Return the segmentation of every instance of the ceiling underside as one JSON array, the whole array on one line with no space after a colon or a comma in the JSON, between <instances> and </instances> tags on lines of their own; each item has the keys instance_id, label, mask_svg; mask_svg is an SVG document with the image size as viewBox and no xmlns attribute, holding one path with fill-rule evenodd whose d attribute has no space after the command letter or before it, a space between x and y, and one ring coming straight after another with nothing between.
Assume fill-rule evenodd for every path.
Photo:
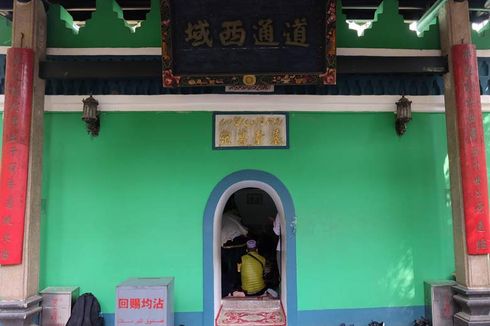
<instances>
[{"instance_id":1,"label":"ceiling underside","mask_svg":"<svg viewBox=\"0 0 490 326\"><path fill-rule=\"evenodd\" d=\"M349 20L370 20L374 17L374 12L381 2L381 0L342 0L343 10ZM58 3L68 10L73 17L75 21L84 21L90 18L91 14L95 9L95 0L42 0L46 3ZM400 14L408 21L412 21L420 19L425 12L437 1L435 0L399 0ZM147 13L150 7L150 0L116 0L123 10L125 20L144 20ZM472 22L480 22L489 18L490 10L490 0L469 0L470 8L470 17ZM0 0L0 13L7 17L11 17L12 5L13 0Z\"/></svg>"}]
</instances>

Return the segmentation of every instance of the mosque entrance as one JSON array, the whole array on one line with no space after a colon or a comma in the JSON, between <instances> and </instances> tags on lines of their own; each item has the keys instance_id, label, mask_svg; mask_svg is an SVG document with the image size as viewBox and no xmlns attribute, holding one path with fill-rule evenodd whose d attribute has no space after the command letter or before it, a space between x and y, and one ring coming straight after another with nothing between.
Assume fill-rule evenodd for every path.
<instances>
[{"instance_id":1,"label":"mosque entrance","mask_svg":"<svg viewBox=\"0 0 490 326\"><path fill-rule=\"evenodd\" d=\"M225 177L213 188L205 208L203 226L203 325L231 326L236 325L268 325L273 326L296 325L297 313L296 260L296 215L291 195L283 183L272 174L257 170L241 170L233 173ZM249 249L256 249L264 263L263 284L254 282L252 287L246 285L244 290L241 275L244 266L241 257L248 254L247 243L251 240L255 240L248 244ZM226 230L229 223L235 223L235 231ZM226 251L235 247L240 249L230 255ZM262 263L257 263L254 268L262 269ZM273 232L275 223L279 232ZM239 273L237 261L241 262Z\"/></svg>"},{"instance_id":2,"label":"mosque entrance","mask_svg":"<svg viewBox=\"0 0 490 326\"><path fill-rule=\"evenodd\" d=\"M267 297L278 298L280 291L280 220L277 209L271 197L263 190L256 188L245 188L239 190L230 196L225 206L221 221L221 282L222 298L233 298L246 296L253 297ZM246 265L242 271L242 262Z\"/></svg>"},{"instance_id":3,"label":"mosque entrance","mask_svg":"<svg viewBox=\"0 0 490 326\"><path fill-rule=\"evenodd\" d=\"M217 326L236 325L253 323L253 325L285 325L285 316L281 303L281 218L278 213L278 209L270 195L262 189L249 187L241 189L233 193L226 202L221 219L220 240L221 248L221 292L222 302L216 322Z\"/></svg>"}]
</instances>

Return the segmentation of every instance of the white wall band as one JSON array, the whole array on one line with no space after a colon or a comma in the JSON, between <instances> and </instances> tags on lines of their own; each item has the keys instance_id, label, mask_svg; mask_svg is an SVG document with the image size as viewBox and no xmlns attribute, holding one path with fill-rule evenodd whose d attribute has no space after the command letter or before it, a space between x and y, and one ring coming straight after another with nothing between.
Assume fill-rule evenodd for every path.
<instances>
[{"instance_id":1,"label":"white wall band","mask_svg":"<svg viewBox=\"0 0 490 326\"><path fill-rule=\"evenodd\" d=\"M161 56L161 47L146 47L144 48L47 48L47 55L80 56L91 56L114 55L122 56L141 55L150 55ZM389 57L398 56L402 57L431 56L441 56L441 50L397 49L371 48L337 48L337 55L342 56L385 56ZM478 50L478 57L490 57L490 50ZM0 49L0 54L5 54L9 47L1 46Z\"/></svg>"},{"instance_id":2,"label":"white wall band","mask_svg":"<svg viewBox=\"0 0 490 326\"><path fill-rule=\"evenodd\" d=\"M99 110L107 112L163 112L212 111L277 112L281 111L298 112L395 112L395 102L399 100L401 96L339 96L313 95L209 95L97 95L93 96L99 101ZM47 95L45 99L45 110L49 112L80 112L82 108L82 99L89 96L75 95L66 96L62 95ZM444 96L407 96L412 102L412 108L414 112L436 113L444 111ZM483 111L490 112L490 96L486 95L481 97ZM0 110L3 110L4 100L4 95L0 95Z\"/></svg>"}]
</instances>

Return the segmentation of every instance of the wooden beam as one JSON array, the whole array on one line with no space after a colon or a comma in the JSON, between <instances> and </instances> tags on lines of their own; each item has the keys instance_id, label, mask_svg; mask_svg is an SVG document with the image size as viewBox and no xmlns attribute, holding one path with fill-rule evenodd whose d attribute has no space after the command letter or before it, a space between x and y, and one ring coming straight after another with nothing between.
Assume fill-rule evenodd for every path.
<instances>
[{"instance_id":1,"label":"wooden beam","mask_svg":"<svg viewBox=\"0 0 490 326\"><path fill-rule=\"evenodd\" d=\"M443 53L448 55L449 67L449 73L444 76L446 112L446 123L449 161L450 171L454 242L454 246L456 269L456 281L460 284L469 288L478 287L490 287L490 267L488 261L488 255L468 255L466 248L465 228L464 221L460 155L457 125L456 104L454 90L454 83L451 66L452 60L450 50L453 45L464 43L464 44L471 43L471 32L470 27L468 5L467 1L459 2L450 0L442 10L439 17L441 34L441 45Z\"/></svg>"},{"instance_id":2,"label":"wooden beam","mask_svg":"<svg viewBox=\"0 0 490 326\"><path fill-rule=\"evenodd\" d=\"M42 61L40 64L40 77L46 79L90 79L137 78L161 78L162 72L161 62L157 61L139 61L135 62L121 61L94 62L66 61L53 61ZM338 64L338 74L378 74L389 73L418 74L442 74L447 72L447 57L380 57L358 56L340 56L337 58Z\"/></svg>"}]
</instances>

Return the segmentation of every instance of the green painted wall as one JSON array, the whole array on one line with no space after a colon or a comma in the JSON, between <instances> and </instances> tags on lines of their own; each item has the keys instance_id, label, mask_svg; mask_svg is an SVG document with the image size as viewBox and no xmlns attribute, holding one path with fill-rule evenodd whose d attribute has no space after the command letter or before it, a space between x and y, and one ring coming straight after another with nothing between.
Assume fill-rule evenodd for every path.
<instances>
[{"instance_id":1,"label":"green painted wall","mask_svg":"<svg viewBox=\"0 0 490 326\"><path fill-rule=\"evenodd\" d=\"M71 16L64 8L57 4L52 4L48 11L48 46L58 48L123 47L161 47L160 22L160 9L159 0L151 0L151 9L139 28L134 30L129 27L116 0L96 0L97 10L81 29L77 31L73 26L73 20ZM405 49L440 49L439 28L436 20L422 35L417 36L399 14L397 0L382 0L378 9L372 18L373 22L372 27L366 30L363 36L358 37L356 31L349 29L342 11L341 1L337 0L338 5L337 18L337 46L343 48L382 48ZM473 41L479 49L490 49L490 25L486 25L480 32L473 31ZM9 45L11 41L11 23L4 18L0 16L0 45Z\"/></svg>"},{"instance_id":2,"label":"green painted wall","mask_svg":"<svg viewBox=\"0 0 490 326\"><path fill-rule=\"evenodd\" d=\"M152 0L151 9L141 27L133 31L124 20L121 9L115 0L98 0L96 12L92 16L78 32L73 27L73 21L70 15L58 4L51 5L48 12L48 47L55 47L81 48L88 47L161 47L160 16L160 6L158 0ZM366 47L370 48L421 49L440 49L438 24L432 26L420 36L409 29L409 24L405 23L398 10L398 0L383 0L373 18L373 26L364 32L364 36L358 37L356 31L348 28L340 0L337 0L337 47L360 48Z\"/></svg>"},{"instance_id":3,"label":"green painted wall","mask_svg":"<svg viewBox=\"0 0 490 326\"><path fill-rule=\"evenodd\" d=\"M403 16L399 14L398 0L383 0L374 15L371 27L365 30L362 36L358 36L356 31L349 28L346 19L347 19L342 10L341 1L337 0L337 47L342 48L381 48L404 49L440 49L439 26L435 20L422 35L418 36L416 32L410 30L409 24L405 22Z\"/></svg>"},{"instance_id":4,"label":"green painted wall","mask_svg":"<svg viewBox=\"0 0 490 326\"><path fill-rule=\"evenodd\" d=\"M103 113L101 135L94 139L87 135L78 113L47 113L43 191L41 286L80 285L82 291L90 291L100 298L103 312L113 312L115 286L130 276L176 276L176 311L202 311L202 220L206 202L214 186L226 175L242 169L259 169L274 174L287 186L293 198L298 220L297 243L298 303L300 310L421 305L423 301L423 280L448 278L453 271L452 232L445 166L446 148L444 118L442 114L415 114L406 135L400 138L394 134L393 113L290 113L290 150L239 150L215 151L211 149L212 113Z\"/></svg>"}]
</instances>

